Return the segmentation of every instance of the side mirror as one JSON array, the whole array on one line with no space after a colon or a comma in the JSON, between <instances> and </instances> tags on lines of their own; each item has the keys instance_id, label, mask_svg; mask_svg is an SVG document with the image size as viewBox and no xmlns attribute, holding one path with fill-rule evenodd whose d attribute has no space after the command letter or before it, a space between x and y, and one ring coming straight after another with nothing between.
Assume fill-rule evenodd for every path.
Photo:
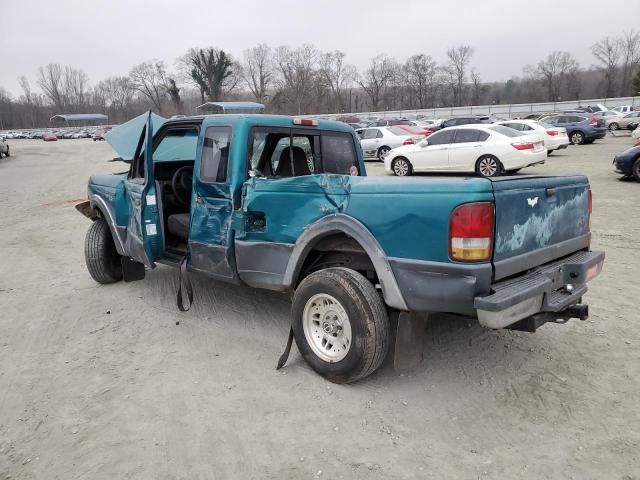
<instances>
[{"instance_id":1,"label":"side mirror","mask_svg":"<svg viewBox=\"0 0 640 480\"><path fill-rule=\"evenodd\" d=\"M428 146L429 144L428 140L426 139L419 141L419 146L423 148Z\"/></svg>"}]
</instances>

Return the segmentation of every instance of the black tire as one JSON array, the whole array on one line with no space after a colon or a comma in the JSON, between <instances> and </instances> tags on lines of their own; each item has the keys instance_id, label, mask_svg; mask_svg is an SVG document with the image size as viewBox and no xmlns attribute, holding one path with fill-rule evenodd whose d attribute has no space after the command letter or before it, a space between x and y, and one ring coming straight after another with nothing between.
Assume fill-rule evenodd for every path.
<instances>
[{"instance_id":1,"label":"black tire","mask_svg":"<svg viewBox=\"0 0 640 480\"><path fill-rule=\"evenodd\" d=\"M612 122L609 126L609 130L611 131L615 131L619 129L619 124L615 122Z\"/></svg>"},{"instance_id":2,"label":"black tire","mask_svg":"<svg viewBox=\"0 0 640 480\"><path fill-rule=\"evenodd\" d=\"M631 171L632 174L636 181L640 181L640 158L636 159L632 166Z\"/></svg>"},{"instance_id":3,"label":"black tire","mask_svg":"<svg viewBox=\"0 0 640 480\"><path fill-rule=\"evenodd\" d=\"M303 280L295 291L292 307L292 324L297 346L305 361L320 375L334 383L351 383L366 377L380 367L389 350L390 336L389 321L386 308L380 294L366 278L356 271L344 268L329 268L312 273ZM329 295L338 301L346 313L351 330L351 340L348 352L344 358L334 362L325 360L316 354L306 338L303 324L305 307L315 295Z\"/></svg>"},{"instance_id":4,"label":"black tire","mask_svg":"<svg viewBox=\"0 0 640 480\"><path fill-rule=\"evenodd\" d=\"M585 137L583 133L579 131L573 131L569 136L571 143L575 145L583 145L585 142Z\"/></svg>"},{"instance_id":5,"label":"black tire","mask_svg":"<svg viewBox=\"0 0 640 480\"><path fill-rule=\"evenodd\" d=\"M413 169L412 165L408 159L404 157L397 157L392 161L391 165L391 169L394 175L399 176L409 176L413 174Z\"/></svg>"},{"instance_id":6,"label":"black tire","mask_svg":"<svg viewBox=\"0 0 640 480\"><path fill-rule=\"evenodd\" d=\"M93 279L97 282L103 284L114 283L122 279L122 275L121 256L117 253L111 232L106 222L102 219L98 219L92 223L87 233L85 240L85 259L88 271Z\"/></svg>"},{"instance_id":7,"label":"black tire","mask_svg":"<svg viewBox=\"0 0 640 480\"><path fill-rule=\"evenodd\" d=\"M384 161L384 156L387 152L391 150L391 148L387 146L383 146L379 148L377 152L377 157L379 161Z\"/></svg>"},{"instance_id":8,"label":"black tire","mask_svg":"<svg viewBox=\"0 0 640 480\"><path fill-rule=\"evenodd\" d=\"M5 152L5 156L8 157L10 157L10 152L9 147L7 147L7 151Z\"/></svg>"},{"instance_id":9,"label":"black tire","mask_svg":"<svg viewBox=\"0 0 640 480\"><path fill-rule=\"evenodd\" d=\"M504 170L502 165L498 158L492 155L483 155L476 161L475 170L478 175L487 178L500 176ZM489 170L490 165L494 166L494 170Z\"/></svg>"}]
</instances>

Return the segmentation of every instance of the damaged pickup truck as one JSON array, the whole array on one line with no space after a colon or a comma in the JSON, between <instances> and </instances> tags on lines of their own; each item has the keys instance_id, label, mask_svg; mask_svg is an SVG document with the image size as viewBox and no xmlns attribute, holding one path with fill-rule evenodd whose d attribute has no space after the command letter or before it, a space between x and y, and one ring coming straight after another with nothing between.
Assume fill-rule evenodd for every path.
<instances>
[{"instance_id":1,"label":"damaged pickup truck","mask_svg":"<svg viewBox=\"0 0 640 480\"><path fill-rule=\"evenodd\" d=\"M589 281L601 272L605 253L590 251L591 189L584 176L551 177L533 176L501 177L495 179L434 176L408 179L367 176L356 133L346 125L329 121L269 115L211 115L166 120L150 112L111 130L107 138L123 161L131 162L128 173L94 176L89 179L88 200L76 208L93 221L86 237L85 252L88 271L98 283L138 280L159 263L180 267L183 288L189 269L231 283L292 294L292 327L284 362L293 338L306 362L318 373L333 382L350 383L374 373L389 352L392 335L390 317L398 316L395 357L420 350L425 313L446 312L477 318L482 325L494 329L509 328L532 331L544 323L587 318L588 308L582 301Z\"/></svg>"}]
</instances>

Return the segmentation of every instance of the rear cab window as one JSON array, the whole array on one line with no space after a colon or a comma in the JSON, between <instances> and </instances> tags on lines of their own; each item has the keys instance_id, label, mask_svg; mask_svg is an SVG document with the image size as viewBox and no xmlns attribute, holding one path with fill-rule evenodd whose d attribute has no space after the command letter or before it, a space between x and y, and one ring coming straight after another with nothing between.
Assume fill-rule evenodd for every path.
<instances>
[{"instance_id":1,"label":"rear cab window","mask_svg":"<svg viewBox=\"0 0 640 480\"><path fill-rule=\"evenodd\" d=\"M346 132L337 132L318 130L294 129L262 127L254 127L250 134L249 148L250 168L255 174L273 178L282 178L327 173L349 175L359 171L358 159L353 136ZM377 133L377 129L372 129L373 133Z\"/></svg>"}]
</instances>

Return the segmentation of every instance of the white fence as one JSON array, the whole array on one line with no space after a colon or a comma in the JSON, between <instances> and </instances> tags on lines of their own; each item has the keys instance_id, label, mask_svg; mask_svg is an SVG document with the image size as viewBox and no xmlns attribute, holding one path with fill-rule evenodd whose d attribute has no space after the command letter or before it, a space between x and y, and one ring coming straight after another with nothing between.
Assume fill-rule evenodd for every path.
<instances>
[{"instance_id":1,"label":"white fence","mask_svg":"<svg viewBox=\"0 0 640 480\"><path fill-rule=\"evenodd\" d=\"M421 109L369 112L359 112L335 114L307 115L316 118L331 118L350 115L364 118L371 117L385 118L404 117L411 115L421 115L432 118L450 117L472 115L488 115L509 117L526 115L532 113L540 113L550 111L561 111L600 104L613 108L619 106L630 105L640 108L640 97L630 97L604 98L557 102L499 105L490 105Z\"/></svg>"}]
</instances>

